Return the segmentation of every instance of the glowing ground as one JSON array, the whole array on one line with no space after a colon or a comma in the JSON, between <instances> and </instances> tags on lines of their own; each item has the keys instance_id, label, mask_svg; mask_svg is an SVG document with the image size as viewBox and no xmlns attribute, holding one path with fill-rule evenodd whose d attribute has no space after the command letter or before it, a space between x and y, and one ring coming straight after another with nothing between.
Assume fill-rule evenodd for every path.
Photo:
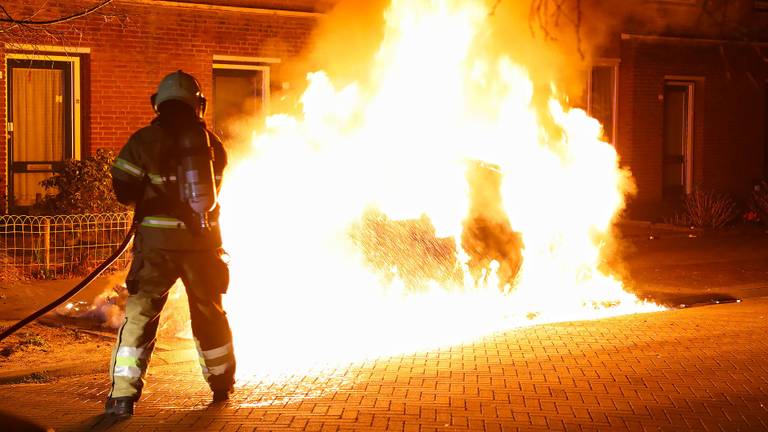
<instances>
[{"instance_id":1,"label":"glowing ground","mask_svg":"<svg viewBox=\"0 0 768 432\"><path fill-rule=\"evenodd\" d=\"M230 402L209 407L209 393L191 362L151 368L145 395L132 419L109 428L122 431L153 430L310 430L321 431L362 430L414 431L459 430L762 430L768 428L768 298L752 298L738 303L628 316L595 321L544 325L493 335L480 342L444 350L386 359L332 371L320 377L291 377L279 383L242 381ZM108 383L104 374L66 378L53 383L0 386L0 410L28 417L60 431L102 429L111 426L100 415Z\"/></svg>"}]
</instances>

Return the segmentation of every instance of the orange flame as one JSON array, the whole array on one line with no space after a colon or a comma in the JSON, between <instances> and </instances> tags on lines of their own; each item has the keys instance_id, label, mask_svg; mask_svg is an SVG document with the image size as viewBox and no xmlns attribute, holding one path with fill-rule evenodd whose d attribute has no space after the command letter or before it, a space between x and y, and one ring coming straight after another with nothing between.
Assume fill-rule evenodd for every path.
<instances>
[{"instance_id":1,"label":"orange flame","mask_svg":"<svg viewBox=\"0 0 768 432\"><path fill-rule=\"evenodd\" d=\"M232 282L226 304L235 333L240 371L262 375L304 373L314 368L440 347L478 339L494 332L534 323L595 318L661 309L624 291L620 281L600 270L602 244L610 238L611 225L632 186L628 172L619 169L615 148L601 140L601 125L580 110L562 106L554 84L544 109L534 106L534 87L525 68L507 56L489 53L488 5L482 0L393 0L386 13L386 30L372 70L362 73L358 82L339 88L325 72L310 73L300 115L277 114L267 118L266 129L254 133L252 153L230 167L221 196L225 246L231 255ZM426 267L430 260L387 250L382 237L368 237L368 249L381 247L384 254L401 254L389 268L375 269L351 232L374 208L382 221L421 220L434 239L447 239L454 251L452 277L421 279L419 289L411 289L401 266ZM478 208L491 220L506 222L522 240L521 265L512 281L500 277L502 263L492 259L479 276L469 266L471 251L462 250L462 233ZM478 164L498 174L497 210L491 211L469 199L472 191L484 191L492 186L466 173Z\"/></svg>"}]
</instances>

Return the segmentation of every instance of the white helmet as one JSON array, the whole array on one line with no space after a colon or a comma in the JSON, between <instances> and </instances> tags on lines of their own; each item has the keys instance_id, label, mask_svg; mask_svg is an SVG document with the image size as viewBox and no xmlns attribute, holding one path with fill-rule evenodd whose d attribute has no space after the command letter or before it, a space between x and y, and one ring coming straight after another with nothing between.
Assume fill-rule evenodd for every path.
<instances>
[{"instance_id":1,"label":"white helmet","mask_svg":"<svg viewBox=\"0 0 768 432\"><path fill-rule=\"evenodd\" d=\"M202 93L201 87L198 81L191 75L180 70L165 76L160 82L158 86L157 91L151 98L152 106L157 113L161 104L166 101L173 100L178 100L185 103L194 109L195 113L201 118L204 116L206 105L206 100Z\"/></svg>"}]
</instances>

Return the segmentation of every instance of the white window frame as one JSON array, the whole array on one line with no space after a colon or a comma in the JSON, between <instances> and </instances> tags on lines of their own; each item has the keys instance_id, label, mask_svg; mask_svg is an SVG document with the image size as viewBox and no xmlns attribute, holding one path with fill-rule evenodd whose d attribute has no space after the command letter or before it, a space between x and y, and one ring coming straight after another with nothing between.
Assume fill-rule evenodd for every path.
<instances>
[{"instance_id":1,"label":"white window frame","mask_svg":"<svg viewBox=\"0 0 768 432\"><path fill-rule=\"evenodd\" d=\"M213 69L232 70L250 70L261 71L263 75L262 88L261 87L262 107L264 115L269 115L270 111L270 88L271 80L270 65L239 64L220 63L213 63Z\"/></svg>"},{"instance_id":2,"label":"white window frame","mask_svg":"<svg viewBox=\"0 0 768 432\"><path fill-rule=\"evenodd\" d=\"M72 111L72 158L78 161L81 157L81 151L82 147L81 140L82 129L81 120L81 60L79 56L21 53L6 53L4 65L6 72L8 69L8 60L37 60L46 61L69 62L71 67ZM9 120L9 108L6 103L5 116L6 131L8 132Z\"/></svg>"},{"instance_id":3,"label":"white window frame","mask_svg":"<svg viewBox=\"0 0 768 432\"><path fill-rule=\"evenodd\" d=\"M81 156L82 145L81 140L82 129L81 120L81 57L69 55L65 53L80 53L84 54L91 51L87 48L49 47L45 45L46 51L56 52L58 54L39 54L40 47L35 51L39 53L13 52L5 53L3 64L4 69L1 77L7 80L8 60L34 60L68 62L71 64L72 115L72 159L79 160ZM9 171L9 162L10 153L6 147L6 155L2 170L5 175L4 194L5 200L3 204L7 212L11 201L9 177L13 174ZM9 120L9 105L7 102L3 113L6 132L6 146L8 142L9 133L13 131ZM7 49L19 49L26 48L26 46L12 45L6 44ZM8 101L8 86L6 81L6 88L5 100Z\"/></svg>"},{"instance_id":4,"label":"white window frame","mask_svg":"<svg viewBox=\"0 0 768 432\"><path fill-rule=\"evenodd\" d=\"M614 78L613 87L612 114L612 128L613 134L611 144L617 147L618 141L618 113L619 91L619 67L621 60L619 59L607 59L603 58L594 61L589 70L587 86L587 113L592 116L593 80L593 71L594 67L609 67L613 68L613 74Z\"/></svg>"},{"instance_id":5,"label":"white window frame","mask_svg":"<svg viewBox=\"0 0 768 432\"><path fill-rule=\"evenodd\" d=\"M271 84L271 69L272 65L279 64L283 61L279 58L224 55L213 54L212 69L239 70L257 70L263 73L263 78L261 93L263 114L266 116L270 114Z\"/></svg>"}]
</instances>

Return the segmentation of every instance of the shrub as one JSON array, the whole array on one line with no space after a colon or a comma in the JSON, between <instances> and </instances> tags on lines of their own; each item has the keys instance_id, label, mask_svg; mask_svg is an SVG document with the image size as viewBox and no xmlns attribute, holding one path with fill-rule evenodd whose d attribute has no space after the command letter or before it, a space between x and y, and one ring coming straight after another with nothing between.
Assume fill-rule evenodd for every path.
<instances>
[{"instance_id":1,"label":"shrub","mask_svg":"<svg viewBox=\"0 0 768 432\"><path fill-rule=\"evenodd\" d=\"M768 223L768 182L764 180L754 186L749 204L750 210L756 212L756 220L763 221L764 223Z\"/></svg>"},{"instance_id":2,"label":"shrub","mask_svg":"<svg viewBox=\"0 0 768 432\"><path fill-rule=\"evenodd\" d=\"M114 160L114 155L108 151L99 148L95 154L82 160L66 160L61 168L53 176L40 183L46 191L45 197L33 206L32 213L40 215L49 215L99 213L111 213L124 212L130 210L117 201L112 189L110 170Z\"/></svg>"},{"instance_id":3,"label":"shrub","mask_svg":"<svg viewBox=\"0 0 768 432\"><path fill-rule=\"evenodd\" d=\"M690 225L701 228L708 228L717 229L724 226L735 218L737 214L735 202L727 195L709 191L702 190L697 188L690 194L686 196L683 202L684 209L682 214L675 215L674 222L680 224Z\"/></svg>"}]
</instances>

